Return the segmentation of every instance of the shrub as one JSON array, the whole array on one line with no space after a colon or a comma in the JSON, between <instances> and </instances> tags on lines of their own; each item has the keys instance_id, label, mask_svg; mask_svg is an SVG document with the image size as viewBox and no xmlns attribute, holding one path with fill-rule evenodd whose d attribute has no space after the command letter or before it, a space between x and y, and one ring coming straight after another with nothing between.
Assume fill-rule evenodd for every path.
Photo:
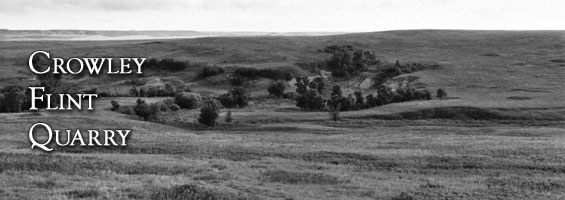
<instances>
[{"instance_id":1,"label":"shrub","mask_svg":"<svg viewBox=\"0 0 565 200\"><path fill-rule=\"evenodd\" d=\"M225 122L232 122L233 118L232 117L232 112L230 111L228 111L225 117Z\"/></svg>"},{"instance_id":2,"label":"shrub","mask_svg":"<svg viewBox=\"0 0 565 200\"><path fill-rule=\"evenodd\" d=\"M0 105L0 112L20 112L23 110L26 97L24 93L25 93L25 89L23 87L19 86L7 86L0 90L0 93L3 93L3 99L1 104Z\"/></svg>"},{"instance_id":3,"label":"shrub","mask_svg":"<svg viewBox=\"0 0 565 200\"><path fill-rule=\"evenodd\" d=\"M171 111L177 112L176 111L180 110L180 106L176 105L178 104L174 104L170 107Z\"/></svg>"},{"instance_id":4,"label":"shrub","mask_svg":"<svg viewBox=\"0 0 565 200\"><path fill-rule=\"evenodd\" d=\"M215 76L224 73L225 71L222 67L216 66L207 66L203 68L202 69L198 75L199 78L207 78L205 77Z\"/></svg>"},{"instance_id":5,"label":"shrub","mask_svg":"<svg viewBox=\"0 0 565 200\"><path fill-rule=\"evenodd\" d=\"M269 94L273 95L280 98L280 97L284 95L284 91L286 86L285 86L284 82L280 81L277 81L273 83L268 87L268 90Z\"/></svg>"},{"instance_id":6,"label":"shrub","mask_svg":"<svg viewBox=\"0 0 565 200\"><path fill-rule=\"evenodd\" d=\"M286 92L283 96L283 98L288 99L294 99L299 95L295 92L289 91L291 92Z\"/></svg>"},{"instance_id":7,"label":"shrub","mask_svg":"<svg viewBox=\"0 0 565 200\"><path fill-rule=\"evenodd\" d=\"M211 127L215 126L216 122L216 120L218 117L219 108L216 104L218 103L209 100L204 103L204 105L200 110L201 112L198 121L201 124Z\"/></svg>"},{"instance_id":8,"label":"shrub","mask_svg":"<svg viewBox=\"0 0 565 200\"><path fill-rule=\"evenodd\" d=\"M440 88L440 89L437 90L436 94L437 98L438 98L442 99L447 97L447 93L444 91L446 90L444 90Z\"/></svg>"},{"instance_id":9,"label":"shrub","mask_svg":"<svg viewBox=\"0 0 565 200\"><path fill-rule=\"evenodd\" d=\"M129 96L134 97L138 97L140 96L139 91L135 86L133 87L129 90Z\"/></svg>"},{"instance_id":10,"label":"shrub","mask_svg":"<svg viewBox=\"0 0 565 200\"><path fill-rule=\"evenodd\" d=\"M124 114L130 115L134 115L136 114L135 111L134 106L120 106L118 112Z\"/></svg>"},{"instance_id":11,"label":"shrub","mask_svg":"<svg viewBox=\"0 0 565 200\"><path fill-rule=\"evenodd\" d=\"M156 120L157 116L161 109L160 105L157 103L147 104L144 100L140 99L138 99L136 103L137 103L134 109L135 114L142 118L144 120Z\"/></svg>"},{"instance_id":12,"label":"shrub","mask_svg":"<svg viewBox=\"0 0 565 200\"><path fill-rule=\"evenodd\" d=\"M240 86L244 85L247 81L248 80L244 77L239 75L231 75L233 76L229 76L228 79L232 85L236 86Z\"/></svg>"},{"instance_id":13,"label":"shrub","mask_svg":"<svg viewBox=\"0 0 565 200\"><path fill-rule=\"evenodd\" d=\"M339 104L336 105L338 106L328 105L328 112L330 116L330 119L334 121L338 121L340 118L339 114L340 116L341 105Z\"/></svg>"},{"instance_id":14,"label":"shrub","mask_svg":"<svg viewBox=\"0 0 565 200\"><path fill-rule=\"evenodd\" d=\"M232 89L227 93L223 94L218 97L218 99L224 107L230 108L237 107L243 107L248 105L249 93L245 88L241 87L237 87Z\"/></svg>"},{"instance_id":15,"label":"shrub","mask_svg":"<svg viewBox=\"0 0 565 200\"><path fill-rule=\"evenodd\" d=\"M134 110L135 114L145 120L148 120L150 117L149 105L143 100L142 99L138 99L134 108Z\"/></svg>"},{"instance_id":16,"label":"shrub","mask_svg":"<svg viewBox=\"0 0 565 200\"><path fill-rule=\"evenodd\" d=\"M183 93L178 93L175 97L175 103L181 108L191 109L196 108L201 99L200 95L198 93L182 92Z\"/></svg>"},{"instance_id":17,"label":"shrub","mask_svg":"<svg viewBox=\"0 0 565 200\"><path fill-rule=\"evenodd\" d=\"M168 98L163 100L163 104L166 106L167 110L174 111L176 111L180 110L180 106L179 106L176 104L174 99Z\"/></svg>"},{"instance_id":18,"label":"shrub","mask_svg":"<svg viewBox=\"0 0 565 200\"><path fill-rule=\"evenodd\" d=\"M114 111L118 111L120 107L119 103L117 101L113 100L111 100L111 104L112 106L111 110Z\"/></svg>"}]
</instances>

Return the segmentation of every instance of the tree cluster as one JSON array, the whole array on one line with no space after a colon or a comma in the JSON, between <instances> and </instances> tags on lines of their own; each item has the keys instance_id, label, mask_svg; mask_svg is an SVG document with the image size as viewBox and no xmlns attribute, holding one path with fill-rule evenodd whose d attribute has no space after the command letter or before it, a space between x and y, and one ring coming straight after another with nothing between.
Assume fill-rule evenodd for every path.
<instances>
[{"instance_id":1,"label":"tree cluster","mask_svg":"<svg viewBox=\"0 0 565 200\"><path fill-rule=\"evenodd\" d=\"M136 97L172 97L179 93L187 92L191 92L191 90L187 85L180 81L170 81L161 86L146 86L138 88L134 86L130 89L129 94L129 96Z\"/></svg>"},{"instance_id":2,"label":"tree cluster","mask_svg":"<svg viewBox=\"0 0 565 200\"><path fill-rule=\"evenodd\" d=\"M246 88L242 87L235 87L228 92L224 94L221 95L217 98L224 107L229 108L240 107L244 107L248 105L248 101L250 97L250 93L249 92Z\"/></svg>"},{"instance_id":3,"label":"tree cluster","mask_svg":"<svg viewBox=\"0 0 565 200\"><path fill-rule=\"evenodd\" d=\"M326 100L323 96L326 87L327 81L324 77L315 77L312 81L307 77L297 77L295 85L297 87L296 91L297 95L295 99L297 103L296 105L303 110L319 110L324 109L326 104Z\"/></svg>"},{"instance_id":4,"label":"tree cluster","mask_svg":"<svg viewBox=\"0 0 565 200\"><path fill-rule=\"evenodd\" d=\"M422 70L426 68L427 67L423 64L419 63L412 63L402 64L397 60L394 65L386 65L382 66L377 74L373 79L375 83L375 86L378 86L384 83L388 80L399 75L413 72Z\"/></svg>"},{"instance_id":5,"label":"tree cluster","mask_svg":"<svg viewBox=\"0 0 565 200\"><path fill-rule=\"evenodd\" d=\"M356 49L349 45L339 46L333 45L328 47L323 51L332 54L330 59L326 61L326 65L331 72L333 77L347 77L359 74L361 72L366 69L370 66L378 65L380 61L376 59L375 54L368 50L362 49Z\"/></svg>"}]
</instances>

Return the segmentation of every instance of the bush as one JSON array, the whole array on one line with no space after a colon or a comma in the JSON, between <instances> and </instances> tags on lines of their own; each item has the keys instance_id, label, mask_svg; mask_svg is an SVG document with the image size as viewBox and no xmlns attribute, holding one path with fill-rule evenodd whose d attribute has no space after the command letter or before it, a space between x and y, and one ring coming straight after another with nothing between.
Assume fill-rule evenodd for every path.
<instances>
[{"instance_id":1,"label":"bush","mask_svg":"<svg viewBox=\"0 0 565 200\"><path fill-rule=\"evenodd\" d=\"M112 106L111 110L114 111L118 111L120 107L119 103L117 101L113 100L111 100L111 104Z\"/></svg>"},{"instance_id":2,"label":"bush","mask_svg":"<svg viewBox=\"0 0 565 200\"><path fill-rule=\"evenodd\" d=\"M218 119L219 108L217 105L217 103L210 100L209 100L204 103L204 105L200 110L201 112L198 121L201 124L211 127L215 126L216 122L217 117Z\"/></svg>"},{"instance_id":3,"label":"bush","mask_svg":"<svg viewBox=\"0 0 565 200\"><path fill-rule=\"evenodd\" d=\"M248 105L249 93L246 88L240 87L236 87L231 90L227 93L223 94L218 97L218 99L224 107L228 108L239 107L244 107Z\"/></svg>"},{"instance_id":4,"label":"bush","mask_svg":"<svg viewBox=\"0 0 565 200\"><path fill-rule=\"evenodd\" d=\"M289 92L286 92L283 96L283 98L288 99L294 99L299 95L295 92L291 92L293 91Z\"/></svg>"},{"instance_id":5,"label":"bush","mask_svg":"<svg viewBox=\"0 0 565 200\"><path fill-rule=\"evenodd\" d=\"M341 106L340 104L336 105L338 106L328 105L328 110L330 117L330 119L334 121L338 121L340 118L339 114L340 115Z\"/></svg>"},{"instance_id":6,"label":"bush","mask_svg":"<svg viewBox=\"0 0 565 200\"><path fill-rule=\"evenodd\" d=\"M25 95L25 90L23 87L19 86L7 86L0 90L1 95L2 93L3 95L0 106L0 112L21 112L24 108L25 99L27 99Z\"/></svg>"},{"instance_id":7,"label":"bush","mask_svg":"<svg viewBox=\"0 0 565 200\"><path fill-rule=\"evenodd\" d=\"M269 94L273 95L280 98L280 97L284 95L284 91L286 86L285 86L284 82L280 81L277 81L273 83L268 87L268 90Z\"/></svg>"},{"instance_id":8,"label":"bush","mask_svg":"<svg viewBox=\"0 0 565 200\"><path fill-rule=\"evenodd\" d=\"M181 108L192 109L196 108L198 104L201 100L201 96L197 93L183 92L182 93L178 93L175 97L175 98L174 102Z\"/></svg>"},{"instance_id":9,"label":"bush","mask_svg":"<svg viewBox=\"0 0 565 200\"><path fill-rule=\"evenodd\" d=\"M139 97L140 95L139 91L135 86L133 87L129 90L129 96L134 97Z\"/></svg>"},{"instance_id":10,"label":"bush","mask_svg":"<svg viewBox=\"0 0 565 200\"><path fill-rule=\"evenodd\" d=\"M168 98L163 100L163 104L166 106L167 110L169 110L175 112L179 110L180 110L180 106L176 104L174 99Z\"/></svg>"},{"instance_id":11,"label":"bush","mask_svg":"<svg viewBox=\"0 0 565 200\"><path fill-rule=\"evenodd\" d=\"M142 99L138 99L134 108L134 111L136 115L140 117L144 120L148 120L151 116L152 115L148 104L143 100Z\"/></svg>"},{"instance_id":12,"label":"bush","mask_svg":"<svg viewBox=\"0 0 565 200\"><path fill-rule=\"evenodd\" d=\"M447 93L444 91L446 90L444 90L440 88L440 89L437 90L436 94L437 98L438 98L442 99L447 97Z\"/></svg>"},{"instance_id":13,"label":"bush","mask_svg":"<svg viewBox=\"0 0 565 200\"><path fill-rule=\"evenodd\" d=\"M120 106L118 111L120 113L129 115L133 115L137 114L135 112L134 106Z\"/></svg>"},{"instance_id":14,"label":"bush","mask_svg":"<svg viewBox=\"0 0 565 200\"><path fill-rule=\"evenodd\" d=\"M155 120L157 119L157 115L161 110L161 104L157 103L147 104L144 100L140 99L138 99L134 108L134 110L135 114L142 118L144 120Z\"/></svg>"},{"instance_id":15,"label":"bush","mask_svg":"<svg viewBox=\"0 0 565 200\"><path fill-rule=\"evenodd\" d=\"M244 77L239 75L230 75L232 76L228 76L227 78L232 85L236 86L240 86L244 85L247 81L248 80Z\"/></svg>"},{"instance_id":16,"label":"bush","mask_svg":"<svg viewBox=\"0 0 565 200\"><path fill-rule=\"evenodd\" d=\"M207 66L203 68L202 69L198 75L199 78L207 78L205 77L215 76L224 73L225 71L222 67L216 66Z\"/></svg>"},{"instance_id":17,"label":"bush","mask_svg":"<svg viewBox=\"0 0 565 200\"><path fill-rule=\"evenodd\" d=\"M225 118L225 122L232 122L233 118L232 117L232 112L230 111L229 110L226 114Z\"/></svg>"}]
</instances>

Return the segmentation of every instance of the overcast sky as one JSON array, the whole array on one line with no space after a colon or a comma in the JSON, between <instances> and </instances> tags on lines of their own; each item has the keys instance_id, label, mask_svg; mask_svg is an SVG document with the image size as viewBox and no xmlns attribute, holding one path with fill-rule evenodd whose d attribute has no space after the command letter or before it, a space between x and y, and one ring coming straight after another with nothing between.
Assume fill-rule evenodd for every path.
<instances>
[{"instance_id":1,"label":"overcast sky","mask_svg":"<svg viewBox=\"0 0 565 200\"><path fill-rule=\"evenodd\" d=\"M318 31L359 32L404 29L478 29L533 30L537 29L550 30L565 30L565 0L119 0L0 0L0 28L13 29L77 29L100 30L186 30L209 31L250 31L283 32Z\"/></svg>"}]
</instances>

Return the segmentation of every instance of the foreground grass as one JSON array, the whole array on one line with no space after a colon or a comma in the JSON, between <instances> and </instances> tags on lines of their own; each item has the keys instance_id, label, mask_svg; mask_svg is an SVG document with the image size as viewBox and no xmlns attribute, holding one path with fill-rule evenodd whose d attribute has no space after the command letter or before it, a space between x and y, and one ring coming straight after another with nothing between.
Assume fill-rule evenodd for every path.
<instances>
[{"instance_id":1,"label":"foreground grass","mask_svg":"<svg viewBox=\"0 0 565 200\"><path fill-rule=\"evenodd\" d=\"M540 114L532 120L553 122L548 124L530 125L497 122L506 111L496 111L497 115L484 115L493 118L488 120L469 119L449 120L431 114L424 118L397 120L399 119L349 118L337 123L311 121L306 123L279 121L264 125L256 124L233 124L234 131L223 129L193 131L171 127L152 131L152 123L126 119L104 123L109 127L129 124L141 130L132 135L130 146L123 148L91 148L57 149L56 153L47 154L29 150L26 144L15 144L0 151L0 181L2 199L34 199L47 197L51 199L187 199L193 197L197 199L443 199L560 199L565 197L565 144L563 122L558 119L549 119L542 116L552 116L560 110L549 109L549 115ZM16 137L13 133L3 132L0 136L3 141ZM4 118L15 123L23 118ZM403 123L404 125L387 126L391 123ZM290 127L281 129L263 127ZM91 123L103 124L104 120Z\"/></svg>"}]
</instances>

